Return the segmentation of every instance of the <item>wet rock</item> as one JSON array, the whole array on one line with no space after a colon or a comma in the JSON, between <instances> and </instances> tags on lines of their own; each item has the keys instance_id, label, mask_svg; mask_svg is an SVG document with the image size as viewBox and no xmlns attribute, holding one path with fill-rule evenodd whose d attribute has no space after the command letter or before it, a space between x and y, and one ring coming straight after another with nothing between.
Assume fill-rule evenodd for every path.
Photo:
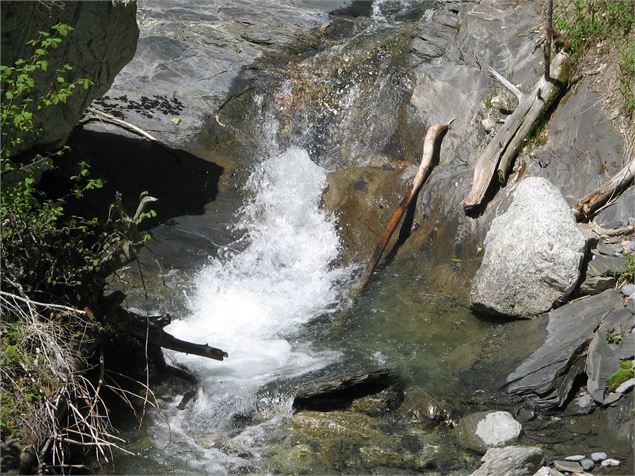
<instances>
[{"instance_id":1,"label":"wet rock","mask_svg":"<svg viewBox=\"0 0 635 476\"><path fill-rule=\"evenodd\" d=\"M549 310L555 302L569 295L573 290L579 278L586 242L575 222L574 216L559 190L545 179L535 177L523 180L515 192L513 202L505 213L494 219L484 243L485 251L482 264L474 279L471 294L472 303L475 309L487 312L517 317L531 317Z\"/></svg>"},{"instance_id":2,"label":"wet rock","mask_svg":"<svg viewBox=\"0 0 635 476\"><path fill-rule=\"evenodd\" d=\"M600 462L608 458L608 455L604 452L595 452L590 455L592 461L596 463Z\"/></svg>"},{"instance_id":3,"label":"wet rock","mask_svg":"<svg viewBox=\"0 0 635 476\"><path fill-rule=\"evenodd\" d=\"M556 460L552 463L555 469L561 471L571 473L579 472L583 470L583 468L579 462L573 461L560 460Z\"/></svg>"},{"instance_id":4,"label":"wet rock","mask_svg":"<svg viewBox=\"0 0 635 476\"><path fill-rule=\"evenodd\" d=\"M601 467L616 467L620 465L621 463L620 461L615 459L609 458L607 458L601 462Z\"/></svg>"},{"instance_id":5,"label":"wet rock","mask_svg":"<svg viewBox=\"0 0 635 476\"><path fill-rule=\"evenodd\" d=\"M468 415L460 419L457 430L459 440L463 446L474 450L483 452L492 447L499 447L516 441L522 430L522 425L514 419L512 415L508 412L502 411L485 411Z\"/></svg>"},{"instance_id":6,"label":"wet rock","mask_svg":"<svg viewBox=\"0 0 635 476\"><path fill-rule=\"evenodd\" d=\"M57 77L56 68L63 63L72 65L72 70L64 75L68 83L85 78L94 83L85 90L78 87L65 103L44 109L34 116L34 129L42 129L42 134L34 135L22 144L21 150L37 145L42 146L58 147L66 141L88 105L106 92L119 72L132 58L135 52L139 32L136 21L137 2L106 2L63 2L47 7L39 2L7 2L2 5L2 64L13 64L17 58L31 58L33 51L32 46L26 45L27 41L37 37L39 31L49 31L52 24L63 23L70 25L74 28L60 48L51 50L46 59L51 66L47 70L39 72L34 91L29 94L33 97L45 97Z\"/></svg>"},{"instance_id":7,"label":"wet rock","mask_svg":"<svg viewBox=\"0 0 635 476\"><path fill-rule=\"evenodd\" d=\"M557 470L553 468L551 468L547 466L544 466L538 470L533 476L564 476L564 474Z\"/></svg>"},{"instance_id":8,"label":"wet rock","mask_svg":"<svg viewBox=\"0 0 635 476\"><path fill-rule=\"evenodd\" d=\"M587 386L589 392L596 402L603 404L612 403L616 397L607 395L609 378L620 369L620 356L624 349L624 338L628 336L635 325L632 314L620 304L608 309L609 313L603 320L590 343L586 360ZM633 353L635 349L628 349ZM611 397L611 402L607 399Z\"/></svg>"},{"instance_id":9,"label":"wet rock","mask_svg":"<svg viewBox=\"0 0 635 476\"><path fill-rule=\"evenodd\" d=\"M588 458L585 458L579 461L579 462L582 467L585 471L588 471L592 470L595 465L593 461L592 460Z\"/></svg>"},{"instance_id":10,"label":"wet rock","mask_svg":"<svg viewBox=\"0 0 635 476\"><path fill-rule=\"evenodd\" d=\"M534 473L541 465L543 461L543 450L537 447L523 446L509 446L501 448L489 448L481 460L483 465L471 474L471 476L523 476Z\"/></svg>"},{"instance_id":11,"label":"wet rock","mask_svg":"<svg viewBox=\"0 0 635 476\"><path fill-rule=\"evenodd\" d=\"M403 402L396 413L398 417L408 422L417 424L427 428L431 428L450 419L450 412L445 408L445 404L438 398L433 396L423 389L414 387L407 389L404 394Z\"/></svg>"},{"instance_id":12,"label":"wet rock","mask_svg":"<svg viewBox=\"0 0 635 476\"><path fill-rule=\"evenodd\" d=\"M374 417L383 415L393 410L398 407L403 399L403 394L399 390L392 388L388 388L378 393L353 400L350 410L364 413Z\"/></svg>"},{"instance_id":13,"label":"wet rock","mask_svg":"<svg viewBox=\"0 0 635 476\"><path fill-rule=\"evenodd\" d=\"M347 376L318 383L299 391L293 401L293 408L297 410L312 410L325 411L348 408L354 400L369 395L375 394L398 382L397 374L386 370L357 375Z\"/></svg>"},{"instance_id":14,"label":"wet rock","mask_svg":"<svg viewBox=\"0 0 635 476\"><path fill-rule=\"evenodd\" d=\"M549 408L561 406L567 398L575 377L584 371L587 342L592 339L594 330L606 315L607 309L619 309L622 305L622 299L613 289L597 295L575 301L548 313L547 338L545 343L507 377L508 390L513 393L530 399L537 408Z\"/></svg>"}]
</instances>

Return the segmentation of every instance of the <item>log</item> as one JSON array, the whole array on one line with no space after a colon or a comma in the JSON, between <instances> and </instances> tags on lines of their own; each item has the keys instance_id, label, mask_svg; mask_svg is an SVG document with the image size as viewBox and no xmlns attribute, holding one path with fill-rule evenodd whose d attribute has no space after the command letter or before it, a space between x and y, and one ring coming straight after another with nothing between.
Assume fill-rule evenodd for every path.
<instances>
[{"instance_id":1,"label":"log","mask_svg":"<svg viewBox=\"0 0 635 476\"><path fill-rule=\"evenodd\" d=\"M422 157L419 167L411 184L406 191L401 201L396 209L393 213L376 246L372 256L362 274L360 278L360 282L354 295L360 295L372 275L396 227L404 213L411 203L416 197L428 174L438 153L440 141L448 130L455 119L451 119L447 124L436 124L429 128L424 141Z\"/></svg>"},{"instance_id":2,"label":"log","mask_svg":"<svg viewBox=\"0 0 635 476\"><path fill-rule=\"evenodd\" d=\"M538 82L530 94L525 95L514 112L508 117L505 123L478 158L474 172L472 189L464 201L464 208L467 214L473 212L482 205L485 195L497 170L499 181L504 184L512 161L522 146L526 138L544 113L558 97L563 84L562 80L566 73L569 55L561 51L553 60L551 71L551 76L558 81L546 80L543 76Z\"/></svg>"},{"instance_id":3,"label":"log","mask_svg":"<svg viewBox=\"0 0 635 476\"><path fill-rule=\"evenodd\" d=\"M603 206L610 200L618 195L632 184L635 178L635 159L633 159L614 176L597 190L592 192L580 200L572 206L572 210L578 221L588 220Z\"/></svg>"}]
</instances>

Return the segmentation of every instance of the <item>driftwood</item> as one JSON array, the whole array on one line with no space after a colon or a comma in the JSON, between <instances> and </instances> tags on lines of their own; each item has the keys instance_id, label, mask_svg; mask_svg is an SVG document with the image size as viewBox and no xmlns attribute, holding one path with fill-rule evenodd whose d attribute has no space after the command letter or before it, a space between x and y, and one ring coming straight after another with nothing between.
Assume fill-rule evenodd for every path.
<instances>
[{"instance_id":1,"label":"driftwood","mask_svg":"<svg viewBox=\"0 0 635 476\"><path fill-rule=\"evenodd\" d=\"M89 121L98 120L104 122L110 123L117 126L139 135L162 146L162 144L152 135L137 126L98 109L89 106L86 111L90 114L81 121L83 124Z\"/></svg>"},{"instance_id":2,"label":"driftwood","mask_svg":"<svg viewBox=\"0 0 635 476\"><path fill-rule=\"evenodd\" d=\"M516 86L495 70L489 66L488 73L503 86L511 92L512 92L517 99L519 103L523 100L524 95Z\"/></svg>"},{"instance_id":3,"label":"driftwood","mask_svg":"<svg viewBox=\"0 0 635 476\"><path fill-rule=\"evenodd\" d=\"M572 210L578 221L590 219L592 215L610 200L618 195L632 184L635 178L635 159L632 159L629 163L614 176L597 190L587 195L572 206Z\"/></svg>"},{"instance_id":4,"label":"driftwood","mask_svg":"<svg viewBox=\"0 0 635 476\"><path fill-rule=\"evenodd\" d=\"M454 119L445 124L437 124L430 127L425 137L421 162L413 181L406 191L402 199L397 208L393 213L378 242L371 258L363 272L360 278L360 282L355 294L359 296L370 279L391 237L401 218L413 200L417 197L418 193L432 166L440 144L440 140L450 127Z\"/></svg>"},{"instance_id":5,"label":"driftwood","mask_svg":"<svg viewBox=\"0 0 635 476\"><path fill-rule=\"evenodd\" d=\"M481 206L487 191L497 170L500 183L505 183L508 171L513 160L520 149L529 133L534 129L535 125L548 108L558 98L562 85L561 79L565 76L569 56L562 51L554 59L551 69L551 75L555 80L547 80L543 77L538 82L531 93L525 95L513 113L507 118L505 123L478 158L474 172L472 188L464 202L466 212L473 212Z\"/></svg>"}]
</instances>

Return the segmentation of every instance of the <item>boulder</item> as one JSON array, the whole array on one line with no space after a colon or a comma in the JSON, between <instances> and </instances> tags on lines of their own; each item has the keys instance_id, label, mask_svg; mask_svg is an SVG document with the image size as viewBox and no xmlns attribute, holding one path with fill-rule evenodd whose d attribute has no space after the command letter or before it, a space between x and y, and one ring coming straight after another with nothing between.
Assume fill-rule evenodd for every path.
<instances>
[{"instance_id":1,"label":"boulder","mask_svg":"<svg viewBox=\"0 0 635 476\"><path fill-rule=\"evenodd\" d=\"M489 448L481 460L483 464L475 471L470 476L525 476L533 473L539 469L543 461L543 450L537 447L523 446L510 446L501 448Z\"/></svg>"},{"instance_id":2,"label":"boulder","mask_svg":"<svg viewBox=\"0 0 635 476\"><path fill-rule=\"evenodd\" d=\"M575 301L548 313L547 337L545 343L507 377L508 391L531 400L532 404L539 408L559 407L565 402L576 376L584 372L586 353L586 346L593 336L595 330L610 309L619 309L623 307L622 300L617 291L609 290L602 293Z\"/></svg>"},{"instance_id":3,"label":"boulder","mask_svg":"<svg viewBox=\"0 0 635 476\"><path fill-rule=\"evenodd\" d=\"M94 82L88 89L78 88L66 103L42 110L34 116L34 127L43 129L42 135L24 142L22 150L33 146L58 147L64 144L86 108L93 100L102 96L111 86L116 75L133 57L136 49L139 32L136 21L137 2L133 1L116 2L103 1L99 2L43 2L3 2L1 15L2 35L2 65L10 65L20 58L29 59L33 53L32 48L25 43L37 37L39 31L48 31L55 23L65 23L74 28L59 48L52 50L47 57L49 68L36 76L36 86L32 95L38 97L48 93L56 78L56 69L66 63L73 68L65 76L69 83L85 78Z\"/></svg>"},{"instance_id":4,"label":"boulder","mask_svg":"<svg viewBox=\"0 0 635 476\"><path fill-rule=\"evenodd\" d=\"M509 412L503 411L486 411L484 412L479 412L465 416L459 422L457 430L459 439L462 445L473 450L483 452L492 447L499 447L516 441L520 435L522 430L522 425L517 421L513 417Z\"/></svg>"},{"instance_id":5,"label":"boulder","mask_svg":"<svg viewBox=\"0 0 635 476\"><path fill-rule=\"evenodd\" d=\"M579 277L584 255L586 242L565 199L556 187L544 178L533 177L522 181L515 192L513 202L505 213L494 219L484 242L485 252L482 264L474 279L471 293L472 303L475 309L491 313L519 317L531 317L549 310L553 304L569 295L574 290Z\"/></svg>"}]
</instances>

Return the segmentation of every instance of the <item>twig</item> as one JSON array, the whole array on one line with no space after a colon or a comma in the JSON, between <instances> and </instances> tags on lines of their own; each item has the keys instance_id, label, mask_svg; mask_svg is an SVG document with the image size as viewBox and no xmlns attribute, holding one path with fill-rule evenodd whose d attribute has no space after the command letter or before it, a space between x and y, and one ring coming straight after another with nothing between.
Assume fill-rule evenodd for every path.
<instances>
[{"instance_id":1,"label":"twig","mask_svg":"<svg viewBox=\"0 0 635 476\"><path fill-rule=\"evenodd\" d=\"M488 67L488 73L502 85L515 95L519 103L523 100L524 95L516 86L495 70L491 67Z\"/></svg>"},{"instance_id":2,"label":"twig","mask_svg":"<svg viewBox=\"0 0 635 476\"><path fill-rule=\"evenodd\" d=\"M65 311L72 313L79 314L86 314L85 311L74 308L67 306L49 303L44 303L32 300L28 298L24 298L8 292L4 291L0 291L0 295L20 301L25 303L42 307L48 309L60 310Z\"/></svg>"},{"instance_id":3,"label":"twig","mask_svg":"<svg viewBox=\"0 0 635 476\"><path fill-rule=\"evenodd\" d=\"M161 144L156 138L147 132L140 128L130 123L105 112L97 109L93 107L88 107L86 111L100 117L107 122L108 122L126 129L144 137L151 141L156 143Z\"/></svg>"}]
</instances>

